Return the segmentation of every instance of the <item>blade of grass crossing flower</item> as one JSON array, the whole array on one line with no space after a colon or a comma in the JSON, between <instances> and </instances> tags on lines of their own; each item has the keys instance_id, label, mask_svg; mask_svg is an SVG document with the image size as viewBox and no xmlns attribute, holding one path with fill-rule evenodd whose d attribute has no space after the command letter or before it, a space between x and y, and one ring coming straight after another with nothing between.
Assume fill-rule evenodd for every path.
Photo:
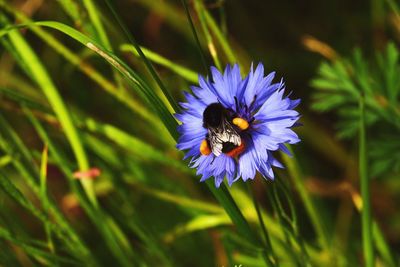
<instances>
[{"instance_id":1,"label":"blade of grass crossing flower","mask_svg":"<svg viewBox=\"0 0 400 267\"><path fill-rule=\"evenodd\" d=\"M178 64L144 47L141 47L142 50L146 57L153 62L169 69L177 74L181 76L188 81L195 83L198 82L198 74L189 69ZM123 44L120 46L120 50L125 52L129 52L133 53L133 55L137 57L140 56L132 45L128 44Z\"/></svg>"},{"instance_id":2,"label":"blade of grass crossing flower","mask_svg":"<svg viewBox=\"0 0 400 267\"><path fill-rule=\"evenodd\" d=\"M136 40L130 32L122 21L112 5L109 0L104 0L115 19L127 38L128 38L129 42L133 44L141 58L142 58L148 70L158 85L161 90L168 100L174 111L178 111L180 109L174 98L171 95L169 91L168 91L151 63L144 54Z\"/></svg>"},{"instance_id":3,"label":"blade of grass crossing flower","mask_svg":"<svg viewBox=\"0 0 400 267\"><path fill-rule=\"evenodd\" d=\"M192 32L195 39L199 54L202 62L205 69L205 73L208 73L208 77L212 77L211 73L210 72L209 67L206 61L206 59L201 46L200 41L191 16L190 13L186 0L181 0L182 3L184 7L186 15L190 25L191 29Z\"/></svg>"},{"instance_id":4,"label":"blade of grass crossing flower","mask_svg":"<svg viewBox=\"0 0 400 267\"><path fill-rule=\"evenodd\" d=\"M364 100L363 96L360 96L359 105L360 109L359 140L359 168L361 189L361 193L363 202L362 213L362 233L363 251L365 263L367 267L373 267L375 259L374 250L372 242L372 229L371 210L370 203L369 180L367 168L366 142L365 121L365 111Z\"/></svg>"},{"instance_id":5,"label":"blade of grass crossing flower","mask_svg":"<svg viewBox=\"0 0 400 267\"><path fill-rule=\"evenodd\" d=\"M11 42L23 61L28 62L27 66L32 78L42 90L56 114L65 132L66 136L69 141L81 171L85 171L90 168L84 149L74 125L73 124L68 111L64 103L55 86L42 63L32 49L18 31L11 31L7 33ZM97 201L93 189L92 181L88 180L84 180L82 183L85 189L85 191L93 205L97 206Z\"/></svg>"}]
</instances>

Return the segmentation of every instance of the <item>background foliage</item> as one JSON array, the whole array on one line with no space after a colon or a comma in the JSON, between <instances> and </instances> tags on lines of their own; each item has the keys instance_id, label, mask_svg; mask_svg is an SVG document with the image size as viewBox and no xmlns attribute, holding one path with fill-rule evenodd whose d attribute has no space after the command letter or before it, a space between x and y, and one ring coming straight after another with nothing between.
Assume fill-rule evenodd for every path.
<instances>
[{"instance_id":1,"label":"background foliage","mask_svg":"<svg viewBox=\"0 0 400 267\"><path fill-rule=\"evenodd\" d=\"M208 1L136 0L114 1L72 0L45 1L41 0L0 0L0 266L311 266L399 266L400 217L395 204L399 202L400 142L400 75L399 54L400 18L398 6L395 0L347 1ZM278 177L274 183L258 177L251 183L236 182L232 187L213 188L213 182L201 184L175 147L177 121L173 117L184 92L197 82L197 73L207 75L210 64L222 69L226 64L238 62L245 74L253 62L261 61L269 72L275 69L295 98L301 98L302 127L296 129L303 141L292 148L293 157L279 156L286 166L285 170L276 170ZM360 181L363 186L370 184L371 192L360 190Z\"/></svg>"}]
</instances>

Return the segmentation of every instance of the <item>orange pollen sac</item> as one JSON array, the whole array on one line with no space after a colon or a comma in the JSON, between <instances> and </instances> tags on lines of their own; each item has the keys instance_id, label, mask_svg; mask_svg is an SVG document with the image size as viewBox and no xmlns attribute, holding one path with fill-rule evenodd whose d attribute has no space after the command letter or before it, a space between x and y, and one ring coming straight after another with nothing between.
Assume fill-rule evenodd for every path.
<instances>
[{"instance_id":1,"label":"orange pollen sac","mask_svg":"<svg viewBox=\"0 0 400 267\"><path fill-rule=\"evenodd\" d=\"M226 155L234 158L238 156L242 153L243 153L246 147L244 140L242 138L241 143L241 144L230 151L224 154L226 154Z\"/></svg>"},{"instance_id":2,"label":"orange pollen sac","mask_svg":"<svg viewBox=\"0 0 400 267\"><path fill-rule=\"evenodd\" d=\"M248 129L249 125L249 123L245 120L241 118L237 117L232 120L232 123L238 127L239 129L244 130Z\"/></svg>"},{"instance_id":3,"label":"orange pollen sac","mask_svg":"<svg viewBox=\"0 0 400 267\"><path fill-rule=\"evenodd\" d=\"M200 145L200 152L201 154L206 156L210 154L211 154L211 150L208 145L208 143L206 139L204 139Z\"/></svg>"}]
</instances>

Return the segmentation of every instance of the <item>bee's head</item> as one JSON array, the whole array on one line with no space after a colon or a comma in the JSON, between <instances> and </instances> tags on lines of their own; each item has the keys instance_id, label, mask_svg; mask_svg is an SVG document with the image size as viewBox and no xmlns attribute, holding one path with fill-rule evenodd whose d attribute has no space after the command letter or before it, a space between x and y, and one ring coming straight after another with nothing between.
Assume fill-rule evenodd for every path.
<instances>
[{"instance_id":1,"label":"bee's head","mask_svg":"<svg viewBox=\"0 0 400 267\"><path fill-rule=\"evenodd\" d=\"M209 105L208 105L204 111L203 114L203 126L206 128L211 128L209 127L215 128L221 125L223 122L224 117L226 113L226 109L219 103L213 103Z\"/></svg>"}]
</instances>

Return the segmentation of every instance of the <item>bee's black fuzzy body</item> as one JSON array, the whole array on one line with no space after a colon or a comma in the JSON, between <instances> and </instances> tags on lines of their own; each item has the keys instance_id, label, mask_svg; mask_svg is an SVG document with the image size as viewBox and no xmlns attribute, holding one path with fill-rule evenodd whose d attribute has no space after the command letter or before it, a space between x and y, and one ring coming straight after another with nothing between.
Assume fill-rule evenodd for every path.
<instances>
[{"instance_id":1,"label":"bee's black fuzzy body","mask_svg":"<svg viewBox=\"0 0 400 267\"><path fill-rule=\"evenodd\" d=\"M220 103L212 103L206 107L203 113L203 127L208 130L208 134L206 135L206 139L209 145L212 152L215 156L219 156L222 153L228 153L235 148L241 144L241 138L236 128L232 123L232 114Z\"/></svg>"}]
</instances>

